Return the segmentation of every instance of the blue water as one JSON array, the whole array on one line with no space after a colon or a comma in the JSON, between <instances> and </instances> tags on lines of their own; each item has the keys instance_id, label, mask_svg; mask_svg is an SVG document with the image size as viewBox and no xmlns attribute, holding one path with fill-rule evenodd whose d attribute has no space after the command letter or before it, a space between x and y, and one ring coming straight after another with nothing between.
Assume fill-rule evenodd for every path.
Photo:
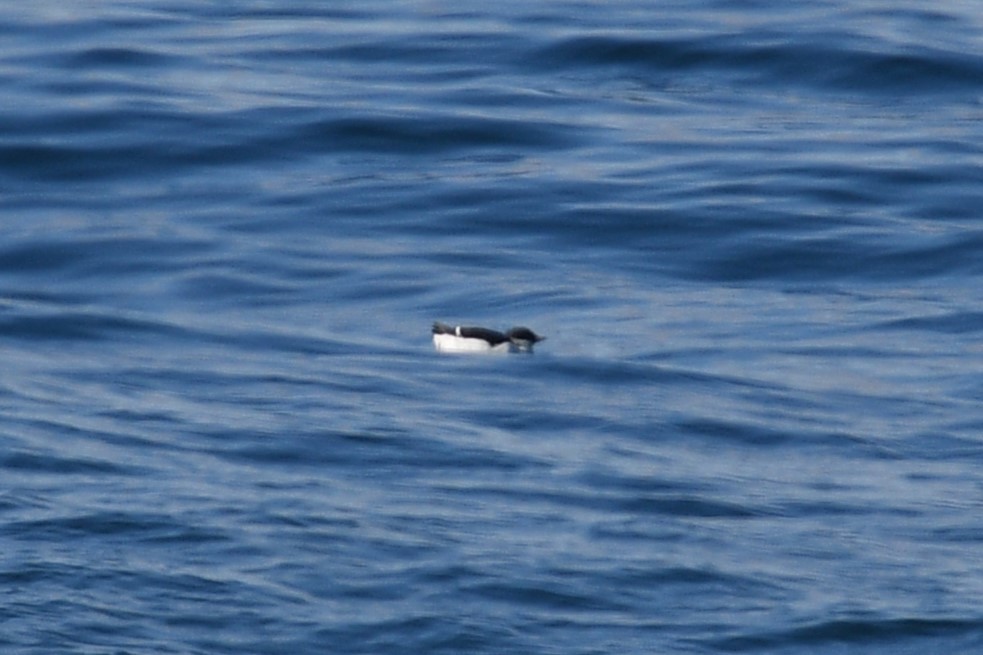
<instances>
[{"instance_id":1,"label":"blue water","mask_svg":"<svg viewBox=\"0 0 983 655\"><path fill-rule=\"evenodd\" d=\"M980 653L983 647L983 9L975 2L840 0L816 3L706 2L262 2L35 1L0 6L0 567L0 651L15 654L317 654ZM504 328L521 323L548 337L533 356L458 357L435 354L428 331L433 320Z\"/></svg>"}]
</instances>

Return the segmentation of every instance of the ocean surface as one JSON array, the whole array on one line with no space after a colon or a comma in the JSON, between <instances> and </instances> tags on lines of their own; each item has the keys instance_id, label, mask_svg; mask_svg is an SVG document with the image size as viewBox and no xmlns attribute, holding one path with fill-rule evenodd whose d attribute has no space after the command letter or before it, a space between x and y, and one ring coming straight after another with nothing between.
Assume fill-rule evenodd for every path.
<instances>
[{"instance_id":1,"label":"ocean surface","mask_svg":"<svg viewBox=\"0 0 983 655\"><path fill-rule=\"evenodd\" d=\"M831 0L819 2L448 2L36 0L0 5L0 652L14 655L489 654L955 654L983 652L983 4L974 0ZM429 330L434 320L502 329L523 324L548 337L532 356L451 356L434 353Z\"/></svg>"}]
</instances>

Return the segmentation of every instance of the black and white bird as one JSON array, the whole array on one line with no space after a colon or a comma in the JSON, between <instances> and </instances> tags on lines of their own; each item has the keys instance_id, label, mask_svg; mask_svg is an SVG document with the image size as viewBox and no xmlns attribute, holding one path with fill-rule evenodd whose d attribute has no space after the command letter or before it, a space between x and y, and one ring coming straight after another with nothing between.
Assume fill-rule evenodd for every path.
<instances>
[{"instance_id":1,"label":"black and white bird","mask_svg":"<svg viewBox=\"0 0 983 655\"><path fill-rule=\"evenodd\" d=\"M545 339L526 327L513 327L505 333L482 327L451 326L440 322L435 322L432 329L434 346L438 352L461 353L503 353L516 352L531 353L534 344Z\"/></svg>"}]
</instances>

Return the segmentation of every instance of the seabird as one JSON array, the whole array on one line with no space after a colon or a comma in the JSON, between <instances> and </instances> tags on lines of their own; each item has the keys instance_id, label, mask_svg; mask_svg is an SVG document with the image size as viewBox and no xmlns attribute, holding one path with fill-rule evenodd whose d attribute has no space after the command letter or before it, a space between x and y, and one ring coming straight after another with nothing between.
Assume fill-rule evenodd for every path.
<instances>
[{"instance_id":1,"label":"seabird","mask_svg":"<svg viewBox=\"0 0 983 655\"><path fill-rule=\"evenodd\" d=\"M434 345L437 351L456 353L513 352L531 353L534 344L545 339L526 327L514 327L504 333L487 328L479 327L452 326L439 322L434 322L432 330Z\"/></svg>"}]
</instances>

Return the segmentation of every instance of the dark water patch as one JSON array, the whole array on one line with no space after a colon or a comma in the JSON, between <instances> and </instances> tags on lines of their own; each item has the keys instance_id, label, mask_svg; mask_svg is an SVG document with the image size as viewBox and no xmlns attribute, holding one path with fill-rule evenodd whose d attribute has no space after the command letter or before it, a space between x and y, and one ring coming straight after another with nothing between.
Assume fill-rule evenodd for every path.
<instances>
[{"instance_id":1,"label":"dark water patch","mask_svg":"<svg viewBox=\"0 0 983 655\"><path fill-rule=\"evenodd\" d=\"M227 6L223 5L206 6L192 5L186 6L176 2L173 6L165 7L159 10L177 17L185 18L192 17L199 17L213 20L270 21L276 24L280 21L292 26L297 19L306 25L324 22L330 25L337 21L355 21L371 19L379 16L374 11L358 7L312 6L308 4L294 5L295 4L273 5L260 4Z\"/></svg>"},{"instance_id":2,"label":"dark water patch","mask_svg":"<svg viewBox=\"0 0 983 655\"><path fill-rule=\"evenodd\" d=\"M327 356L338 355L363 356L379 351L366 348L361 344L345 338L333 338L321 335L306 335L286 330L259 329L248 327L224 329L220 326L209 326L191 333L193 337L207 343L221 344L255 352L276 352L312 356ZM283 378L278 374L268 379L303 384L307 384L307 379L302 377L298 379L291 376ZM363 388L350 377L345 377L342 386L354 384L356 388ZM172 371L176 375L181 376L181 371Z\"/></svg>"},{"instance_id":3,"label":"dark water patch","mask_svg":"<svg viewBox=\"0 0 983 655\"><path fill-rule=\"evenodd\" d=\"M983 543L983 526L977 526L968 525L964 526L957 526L938 528L931 532L932 537L931 541L951 542L956 544L969 543Z\"/></svg>"},{"instance_id":4,"label":"dark water patch","mask_svg":"<svg viewBox=\"0 0 983 655\"><path fill-rule=\"evenodd\" d=\"M471 409L462 410L458 413L470 422L476 422L482 425L511 432L560 433L586 431L598 431L605 434L637 434L639 427L638 423L645 420L637 417L615 417L584 414L572 411L562 414L553 413L549 411L526 408L510 408L500 409L475 410Z\"/></svg>"},{"instance_id":5,"label":"dark water patch","mask_svg":"<svg viewBox=\"0 0 983 655\"><path fill-rule=\"evenodd\" d=\"M254 129L257 121L278 126L287 121L289 113L252 110L208 113L187 111L144 101L134 101L115 108L111 112L95 111L69 113L59 110L37 116L14 115L15 124L44 133L47 138L33 140L23 139L24 130L13 132L0 144L0 173L11 178L39 182L87 182L135 179L218 166L235 166L272 158L283 159L292 149L289 134L276 132L258 132ZM140 93L139 88L131 89L109 88L106 92L116 95L128 96ZM186 138L189 133L200 135L193 139Z\"/></svg>"},{"instance_id":6,"label":"dark water patch","mask_svg":"<svg viewBox=\"0 0 983 655\"><path fill-rule=\"evenodd\" d=\"M879 324L873 329L905 330L924 331L955 335L970 334L983 331L983 312L969 311L957 311L937 315L912 317L888 321Z\"/></svg>"},{"instance_id":7,"label":"dark water patch","mask_svg":"<svg viewBox=\"0 0 983 655\"><path fill-rule=\"evenodd\" d=\"M715 501L705 497L689 496L671 496L649 497L640 496L617 503L618 510L638 515L651 515L696 518L737 519L749 519L766 515L758 509L741 504L723 501Z\"/></svg>"},{"instance_id":8,"label":"dark water patch","mask_svg":"<svg viewBox=\"0 0 983 655\"><path fill-rule=\"evenodd\" d=\"M531 63L550 68L603 67L637 67L650 70L664 70L692 68L719 59L720 55L702 45L699 40L678 38L674 39L653 39L611 35L579 35L561 40L540 50Z\"/></svg>"},{"instance_id":9,"label":"dark water patch","mask_svg":"<svg viewBox=\"0 0 983 655\"><path fill-rule=\"evenodd\" d=\"M851 239L836 237L816 237L793 240L762 237L731 244L729 248L718 248L721 254L703 261L691 273L696 279L742 282L776 279L804 281L851 279L888 282L900 280L911 281L945 275L960 275L980 268L980 239L973 236L918 244L911 243L899 244L894 240L886 241L873 235L866 239Z\"/></svg>"},{"instance_id":10,"label":"dark water patch","mask_svg":"<svg viewBox=\"0 0 983 655\"><path fill-rule=\"evenodd\" d=\"M432 261L438 265L460 270L465 269L485 270L499 268L503 269L514 268L523 261L518 254L505 252L472 252L457 250L448 252L431 253L427 255L428 261Z\"/></svg>"},{"instance_id":11,"label":"dark water patch","mask_svg":"<svg viewBox=\"0 0 983 655\"><path fill-rule=\"evenodd\" d=\"M834 85L843 89L906 95L948 93L958 91L971 92L983 74L983 58L961 53L936 50L924 50L915 52L895 53L860 52L850 53L847 66L839 66L840 70L833 77Z\"/></svg>"},{"instance_id":12,"label":"dark water patch","mask_svg":"<svg viewBox=\"0 0 983 655\"><path fill-rule=\"evenodd\" d=\"M305 127L299 137L325 151L362 151L391 152L412 155L422 155L467 149L534 147L532 148L567 148L573 145L573 130L560 123L485 117L467 117L456 115L422 115L417 117L395 116L382 117L340 118Z\"/></svg>"},{"instance_id":13,"label":"dark water patch","mask_svg":"<svg viewBox=\"0 0 983 655\"><path fill-rule=\"evenodd\" d=\"M650 585L670 585L683 587L695 591L694 587L712 587L732 589L760 590L767 585L752 577L737 575L719 570L712 567L661 567L649 569L642 569L636 564L622 571L612 572L605 572L605 577L610 578L610 582L615 582L632 587L642 587Z\"/></svg>"},{"instance_id":14,"label":"dark water patch","mask_svg":"<svg viewBox=\"0 0 983 655\"><path fill-rule=\"evenodd\" d=\"M18 141L24 149L28 145L23 137L30 134L43 135L50 141L56 140L63 143L70 142L80 143L90 139L94 142L111 137L114 141L119 140L121 132L145 130L149 133L159 133L178 122L183 122L176 113L159 111L146 107L138 111L114 107L109 109L101 108L90 108L86 110L50 108L42 112L26 112L22 110L4 110L0 115L3 119L0 128L5 147L18 148ZM44 154L44 150L26 151L19 161L15 158L16 150L12 154L7 152L14 162L23 161L30 164L30 153ZM88 83L85 87L91 91L92 86ZM116 92L120 87L113 87Z\"/></svg>"},{"instance_id":15,"label":"dark water patch","mask_svg":"<svg viewBox=\"0 0 983 655\"><path fill-rule=\"evenodd\" d=\"M629 386L642 386L677 383L696 383L709 380L705 375L655 363L626 360L618 360L599 357L579 357L575 358L557 357L549 358L543 357L543 368L554 378L569 381L589 382L600 385L616 382L620 385ZM548 337L541 349L547 349Z\"/></svg>"},{"instance_id":16,"label":"dark water patch","mask_svg":"<svg viewBox=\"0 0 983 655\"><path fill-rule=\"evenodd\" d=\"M836 517L845 518L853 516L864 516L873 515L883 518L890 515L896 516L906 520L915 520L922 514L918 511L902 508L892 508L881 506L874 507L851 502L826 499L820 501L806 502L786 501L779 504L781 513L786 516L793 517Z\"/></svg>"},{"instance_id":17,"label":"dark water patch","mask_svg":"<svg viewBox=\"0 0 983 655\"><path fill-rule=\"evenodd\" d=\"M761 239L755 244L748 243L737 245L721 260L701 264L697 274L708 279L727 281L746 281L777 278L782 279L827 279L838 276L855 274L858 267L867 263L868 259L861 245L828 238L814 238L796 241Z\"/></svg>"},{"instance_id":18,"label":"dark water patch","mask_svg":"<svg viewBox=\"0 0 983 655\"><path fill-rule=\"evenodd\" d=\"M150 320L100 312L90 312L70 310L64 311L53 310L33 315L11 315L0 312L0 338L21 340L29 342L40 341L101 341L150 335L173 335L174 331L169 326Z\"/></svg>"},{"instance_id":19,"label":"dark water patch","mask_svg":"<svg viewBox=\"0 0 983 655\"><path fill-rule=\"evenodd\" d=\"M67 475L92 476L119 475L137 475L141 472L130 465L123 466L113 462L81 457L62 457L50 454L44 455L25 452L17 452L0 456L0 468L23 474L44 473Z\"/></svg>"},{"instance_id":20,"label":"dark water patch","mask_svg":"<svg viewBox=\"0 0 983 655\"><path fill-rule=\"evenodd\" d=\"M77 267L79 262L85 258L84 249L78 243L54 242L45 243L36 241L19 245L9 246L0 250L0 272L11 274L33 274L39 271L52 271L57 272L63 269Z\"/></svg>"},{"instance_id":21,"label":"dark water patch","mask_svg":"<svg viewBox=\"0 0 983 655\"><path fill-rule=\"evenodd\" d=\"M916 457L927 462L983 462L983 446L976 436L983 427L983 421L962 421L958 419L929 432L920 434L918 440L912 443L905 444L904 454L910 457ZM983 397L983 389L975 379L976 386L971 386L965 394L967 404L977 404ZM966 414L965 405L961 407L955 406L947 412L951 416L961 416Z\"/></svg>"},{"instance_id":22,"label":"dark water patch","mask_svg":"<svg viewBox=\"0 0 983 655\"><path fill-rule=\"evenodd\" d=\"M614 598L581 593L579 585L564 588L561 575L542 581L529 580L523 583L513 582L506 584L494 581L481 582L466 586L464 590L466 594L475 594L482 598L499 603L516 604L522 606L545 609L563 608L567 612L603 612L624 610L625 606Z\"/></svg>"},{"instance_id":23,"label":"dark water patch","mask_svg":"<svg viewBox=\"0 0 983 655\"><path fill-rule=\"evenodd\" d=\"M145 68L153 68L179 65L179 58L150 50L124 47L96 47L75 52L66 58L63 65L70 69L80 69L84 70L110 68L114 69Z\"/></svg>"},{"instance_id":24,"label":"dark water patch","mask_svg":"<svg viewBox=\"0 0 983 655\"><path fill-rule=\"evenodd\" d=\"M419 472L449 471L453 472L518 471L546 466L546 462L524 454L504 452L494 448L461 443L455 444L443 439L391 431L381 427L377 430L361 432L334 432L321 435L230 434L223 437L213 430L207 435L218 444L214 453L234 461L306 467L330 467L340 471L357 470L370 477L396 474L412 476Z\"/></svg>"},{"instance_id":25,"label":"dark water patch","mask_svg":"<svg viewBox=\"0 0 983 655\"><path fill-rule=\"evenodd\" d=\"M901 52L880 52L876 50L828 46L830 35L819 35L773 43L767 38L750 39L738 34L717 34L707 37L680 38L676 37L654 38L607 34L570 36L537 52L531 62L538 67L567 70L582 68L610 68L652 76L676 74L705 74L724 73L735 76L731 83L752 83L767 87L777 83L803 87L872 93L932 94L941 91L974 92L983 73L983 59L965 54L926 49Z\"/></svg>"},{"instance_id":26,"label":"dark water patch","mask_svg":"<svg viewBox=\"0 0 983 655\"><path fill-rule=\"evenodd\" d=\"M578 476L578 480L587 486L606 492L620 492L628 496L641 493L646 495L659 494L699 493L701 491L710 491L700 481L689 481L652 475L644 477L627 475L623 472L610 470L600 470L592 468Z\"/></svg>"},{"instance_id":27,"label":"dark water patch","mask_svg":"<svg viewBox=\"0 0 983 655\"><path fill-rule=\"evenodd\" d=\"M538 486L527 486L520 488L508 488L477 483L470 487L470 493L493 499L523 498L524 504L541 504L548 507L586 510L603 514L633 516L685 518L731 519L746 520L772 514L753 506L711 498L709 494L697 492L689 493L635 493L630 489L600 492L595 490L585 489L576 490L568 488L556 490L547 490Z\"/></svg>"},{"instance_id":28,"label":"dark water patch","mask_svg":"<svg viewBox=\"0 0 983 655\"><path fill-rule=\"evenodd\" d=\"M523 636L510 628L476 616L467 617L461 614L461 607L453 607L437 612L429 612L418 607L399 615L364 616L345 624L318 628L316 635L317 641L344 652L400 653L405 647L407 634L413 635L414 648L420 652L435 653L486 652L490 649L511 647L515 642L532 644L535 640Z\"/></svg>"},{"instance_id":29,"label":"dark water patch","mask_svg":"<svg viewBox=\"0 0 983 655\"><path fill-rule=\"evenodd\" d=\"M148 514L111 511L99 511L85 514L41 519L13 521L6 528L7 535L18 540L39 540L43 542L58 538L89 538L97 541L104 537L114 537L125 536L138 539L154 537L164 534L171 534L176 530L182 530L182 525L176 523L169 517Z\"/></svg>"},{"instance_id":30,"label":"dark water patch","mask_svg":"<svg viewBox=\"0 0 983 655\"><path fill-rule=\"evenodd\" d=\"M456 77L466 79L475 77L477 71L489 69L509 48L514 40L503 34L487 35L463 32L434 35L417 34L407 39L388 39L381 41L363 42L337 46L306 48L298 50L280 50L269 54L282 58L293 59L297 57L321 60L343 60L365 64L387 64L396 59L408 67L422 65L415 73L445 79ZM467 62L461 62L461 50L467 50L471 56Z\"/></svg>"},{"instance_id":31,"label":"dark water patch","mask_svg":"<svg viewBox=\"0 0 983 655\"><path fill-rule=\"evenodd\" d=\"M101 180L119 180L129 177L136 178L186 167L206 167L218 164L235 165L268 158L272 153L265 140L252 143L227 142L210 145L206 142L188 143L109 143L89 146L77 145L9 145L0 147L0 171L16 179L44 182L80 183Z\"/></svg>"},{"instance_id":32,"label":"dark water patch","mask_svg":"<svg viewBox=\"0 0 983 655\"><path fill-rule=\"evenodd\" d=\"M123 172L125 168L119 159L132 159L119 152L94 151L86 148L48 145L19 145L5 144L0 149L0 169L5 175L20 179L37 179L71 181L78 181Z\"/></svg>"},{"instance_id":33,"label":"dark water patch","mask_svg":"<svg viewBox=\"0 0 983 655\"><path fill-rule=\"evenodd\" d=\"M205 525L188 524L181 526L175 526L169 531L160 531L155 535L146 537L144 541L149 544L157 543L167 545L185 547L194 547L202 545L219 543L230 544L236 541L233 535L225 531Z\"/></svg>"},{"instance_id":34,"label":"dark water patch","mask_svg":"<svg viewBox=\"0 0 983 655\"><path fill-rule=\"evenodd\" d=\"M786 444L792 439L801 440L801 434L794 435L745 422L745 423L722 422L707 419L699 421L687 420L675 424L675 429L686 435L754 446L770 448L776 446Z\"/></svg>"},{"instance_id":35,"label":"dark water patch","mask_svg":"<svg viewBox=\"0 0 983 655\"><path fill-rule=\"evenodd\" d=\"M836 648L846 652L852 648L880 648L875 652L894 653L900 652L911 653L939 650L947 652L966 652L983 644L979 636L983 623L978 620L900 618L896 619L846 619L823 622L795 629L782 633L735 637L712 642L715 648L728 652L760 652L764 649L782 652L797 652L818 648Z\"/></svg>"},{"instance_id":36,"label":"dark water patch","mask_svg":"<svg viewBox=\"0 0 983 655\"><path fill-rule=\"evenodd\" d=\"M213 305L220 303L243 303L259 307L284 305L295 301L293 293L297 290L287 285L267 281L270 276L240 273L208 273L202 272L182 277L180 286L177 290L183 297L205 301Z\"/></svg>"},{"instance_id":37,"label":"dark water patch","mask_svg":"<svg viewBox=\"0 0 983 655\"><path fill-rule=\"evenodd\" d=\"M967 234L952 238L929 240L923 245L908 245L882 254L874 260L874 267L880 275L902 279L911 279L945 275L951 276L976 275L983 271L983 265L978 256L983 248L983 234Z\"/></svg>"},{"instance_id":38,"label":"dark water patch","mask_svg":"<svg viewBox=\"0 0 983 655\"><path fill-rule=\"evenodd\" d=\"M547 219L539 218L535 221L561 241L576 244L591 244L592 248L606 247L621 251L630 250L653 252L674 250L678 243L690 243L698 231L704 239L714 239L733 231L734 227L721 221L711 220L697 222L691 212L685 215L656 209L646 209L590 207L565 211Z\"/></svg>"}]
</instances>

